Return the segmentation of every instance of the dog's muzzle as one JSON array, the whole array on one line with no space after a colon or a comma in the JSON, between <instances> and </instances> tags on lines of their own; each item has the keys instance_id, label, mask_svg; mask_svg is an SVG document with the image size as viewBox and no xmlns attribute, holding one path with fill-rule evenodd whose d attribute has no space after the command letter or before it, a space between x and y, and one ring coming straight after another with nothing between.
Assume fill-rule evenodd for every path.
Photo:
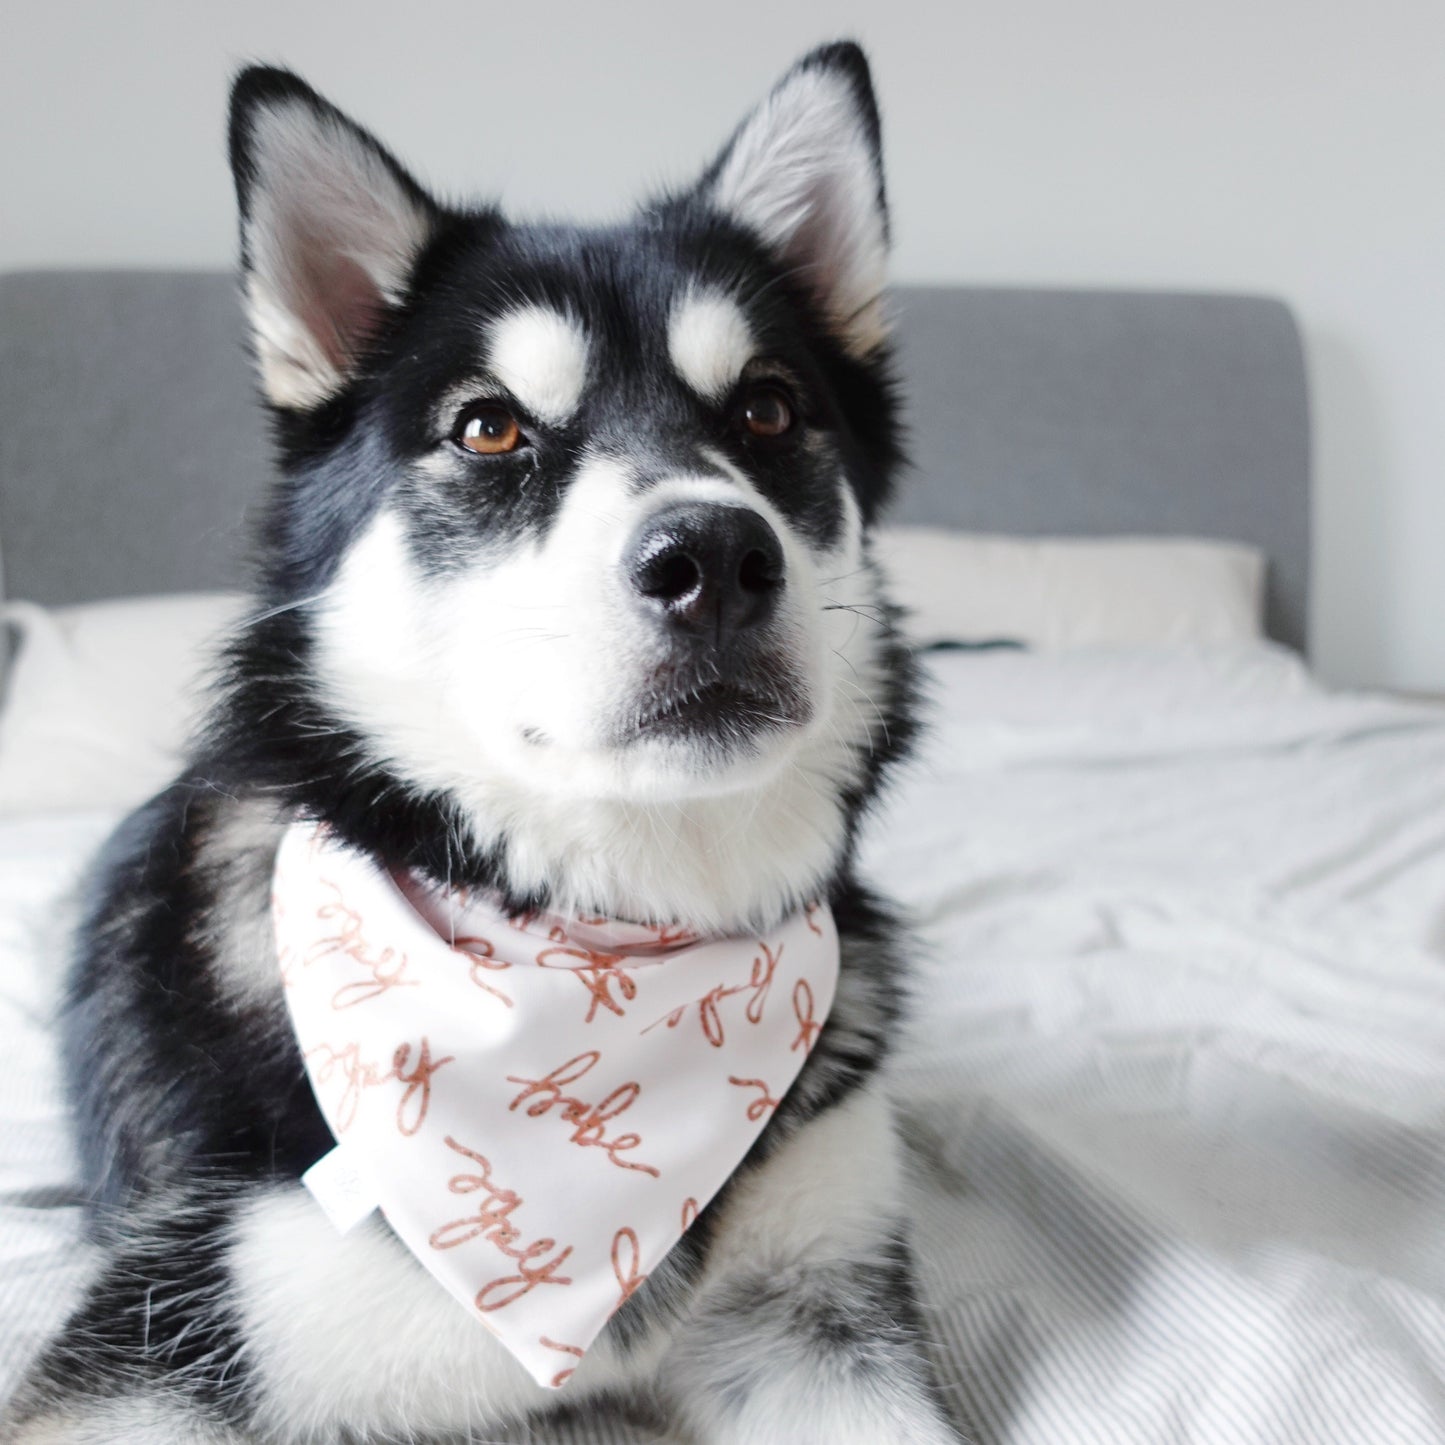
<instances>
[{"instance_id":1,"label":"dog's muzzle","mask_svg":"<svg viewBox=\"0 0 1445 1445\"><path fill-rule=\"evenodd\" d=\"M801 726L811 718L812 705L788 645L779 635L787 568L780 539L765 517L746 505L684 501L663 506L640 525L627 544L622 563L625 584L636 606L653 624L653 660L646 681L620 721L621 736L628 741L668 739L710 746L752 746L762 734Z\"/></svg>"}]
</instances>

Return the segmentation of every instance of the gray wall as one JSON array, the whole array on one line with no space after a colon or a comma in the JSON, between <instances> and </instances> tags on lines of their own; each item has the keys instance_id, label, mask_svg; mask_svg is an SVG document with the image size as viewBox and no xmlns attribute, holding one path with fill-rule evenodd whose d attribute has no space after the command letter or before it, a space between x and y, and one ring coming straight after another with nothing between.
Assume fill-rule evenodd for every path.
<instances>
[{"instance_id":1,"label":"gray wall","mask_svg":"<svg viewBox=\"0 0 1445 1445\"><path fill-rule=\"evenodd\" d=\"M687 175L796 50L836 33L855 33L871 47L884 100L901 279L1275 292L1293 303L1304 323L1316 418L1315 651L1324 672L1337 679L1445 689L1445 424L1445 7L1436 0L1214 0L1206 6L1161 0L1022 0L1019 4L947 5L916 0L744 0L704 7L665 1L507 5L452 0L210 3L9 0L0 46L0 265L224 264L232 248L230 203L219 143L225 75L245 57L286 60L372 123L444 191L498 193L517 209L611 214L638 188Z\"/></svg>"}]
</instances>

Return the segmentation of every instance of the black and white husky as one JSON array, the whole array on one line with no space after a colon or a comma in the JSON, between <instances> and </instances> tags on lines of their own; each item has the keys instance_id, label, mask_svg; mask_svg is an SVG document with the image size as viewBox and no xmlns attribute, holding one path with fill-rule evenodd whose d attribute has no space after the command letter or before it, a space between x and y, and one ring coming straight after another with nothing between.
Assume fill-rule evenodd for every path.
<instances>
[{"instance_id":1,"label":"black and white husky","mask_svg":"<svg viewBox=\"0 0 1445 1445\"><path fill-rule=\"evenodd\" d=\"M247 69L234 86L230 138L240 208L245 299L281 462L263 533L255 614L234 640L209 727L182 779L125 823L103 857L78 943L65 1037L103 1254L88 1297L32 1373L6 1428L22 1442L480 1441L518 1421L544 1439L549 1408L645 1402L679 1438L744 1445L930 1445L954 1440L921 1350L899 1197L903 1168L879 1073L897 1021L903 947L894 918L853 876L859 818L910 733L910 670L867 544L899 455L882 294L887 233L877 114L863 54L842 43L813 52L788 73L690 189L657 200L617 227L516 226L496 212L438 205L376 141L286 71ZM379 1217L341 1237L297 1181L333 1143L307 1085L282 999L267 900L279 831L301 813L393 868L494 892L509 909L577 908L721 934L769 925L820 893L830 897L844 950L837 1002L801 1075L742 1167L597 1342L560 1398L539 1388L403 1249Z\"/></svg>"}]
</instances>

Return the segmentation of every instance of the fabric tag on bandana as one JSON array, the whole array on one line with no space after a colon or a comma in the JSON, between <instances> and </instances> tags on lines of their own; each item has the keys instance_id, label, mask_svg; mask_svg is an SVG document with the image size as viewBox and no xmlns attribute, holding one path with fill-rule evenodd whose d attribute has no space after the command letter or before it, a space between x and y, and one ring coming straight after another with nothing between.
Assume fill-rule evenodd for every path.
<instances>
[{"instance_id":1,"label":"fabric tag on bandana","mask_svg":"<svg viewBox=\"0 0 1445 1445\"><path fill-rule=\"evenodd\" d=\"M838 937L827 905L813 903L759 935L701 939L684 928L548 915L508 916L488 900L394 876L314 823L291 825L278 852L272 908L285 996L314 1093L339 1147L307 1172L307 1185L340 1230L352 1227L377 1203L400 1240L476 1321L491 1330L542 1386L562 1385L608 1319L645 1281L749 1151L805 1063L832 1005L838 974Z\"/></svg>"},{"instance_id":2,"label":"fabric tag on bandana","mask_svg":"<svg viewBox=\"0 0 1445 1445\"><path fill-rule=\"evenodd\" d=\"M379 1195L367 1179L353 1149L340 1143L302 1174L301 1182L321 1207L338 1233L344 1235L377 1209L380 1203Z\"/></svg>"}]
</instances>

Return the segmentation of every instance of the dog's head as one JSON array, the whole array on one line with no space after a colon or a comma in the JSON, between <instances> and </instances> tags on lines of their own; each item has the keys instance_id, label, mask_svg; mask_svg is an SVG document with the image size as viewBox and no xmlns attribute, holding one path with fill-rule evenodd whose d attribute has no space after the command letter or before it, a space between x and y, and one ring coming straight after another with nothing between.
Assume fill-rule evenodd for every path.
<instances>
[{"instance_id":1,"label":"dog's head","mask_svg":"<svg viewBox=\"0 0 1445 1445\"><path fill-rule=\"evenodd\" d=\"M627 224L598 228L511 224L494 210L459 210L436 203L374 139L285 71L246 70L233 91L231 146L242 217L243 279L262 388L276 418L284 475L268 521L263 621L238 653L237 714L252 733L271 734L306 774L334 773L307 801L322 812L348 789L434 800L509 892L709 925L776 910L824 883L846 850L855 815L902 724L903 668L865 540L897 459L882 300L887 232L877 116L864 57L846 43L815 51L790 71L690 189L645 206Z\"/></svg>"}]
</instances>

